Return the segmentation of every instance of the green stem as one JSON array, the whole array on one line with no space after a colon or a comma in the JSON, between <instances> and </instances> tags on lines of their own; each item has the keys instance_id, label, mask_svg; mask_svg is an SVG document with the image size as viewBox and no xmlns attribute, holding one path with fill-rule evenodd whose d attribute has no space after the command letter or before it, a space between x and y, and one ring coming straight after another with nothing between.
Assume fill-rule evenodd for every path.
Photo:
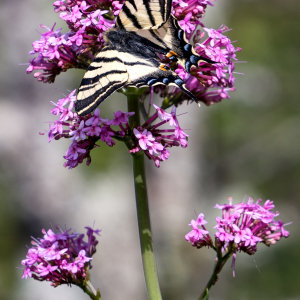
<instances>
[{"instance_id":1,"label":"green stem","mask_svg":"<svg viewBox=\"0 0 300 300\"><path fill-rule=\"evenodd\" d=\"M153 244L151 229L146 182L144 162L144 155L142 151L132 155L133 159L133 164L134 180L136 200L137 214L142 258L144 273L148 295L149 300L160 300L162 299L160 291L156 266ZM127 94L128 104L128 111L134 111L135 115L130 118L130 126L136 125L140 125L139 110L139 97L138 90L133 88L128 88Z\"/></svg>"},{"instance_id":2,"label":"green stem","mask_svg":"<svg viewBox=\"0 0 300 300\"><path fill-rule=\"evenodd\" d=\"M221 250L221 246L217 246L217 255L215 264L214 268L213 273L206 286L204 290L198 299L199 300L208 299L209 293L210 288L217 282L218 278L218 276L228 259L231 257L234 251L234 245L232 245L227 253L223 256L222 257Z\"/></svg>"},{"instance_id":3,"label":"green stem","mask_svg":"<svg viewBox=\"0 0 300 300\"><path fill-rule=\"evenodd\" d=\"M97 291L96 291L89 280L86 281L86 282L78 286L92 299L95 300L102 300L101 297L99 288Z\"/></svg>"}]
</instances>

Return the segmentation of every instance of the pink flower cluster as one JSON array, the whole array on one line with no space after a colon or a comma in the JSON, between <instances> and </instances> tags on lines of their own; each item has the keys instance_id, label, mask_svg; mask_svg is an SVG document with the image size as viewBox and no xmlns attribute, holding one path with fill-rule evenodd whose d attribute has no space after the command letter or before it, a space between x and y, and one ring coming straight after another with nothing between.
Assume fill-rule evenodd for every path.
<instances>
[{"instance_id":1,"label":"pink flower cluster","mask_svg":"<svg viewBox=\"0 0 300 300\"><path fill-rule=\"evenodd\" d=\"M28 249L28 252L25 259L20 262L25 267L22 278L26 278L31 277L40 281L50 281L52 286L56 287L61 284L77 284L83 281L89 268L91 268L90 261L92 260L91 256L96 252L96 246L98 243L95 234L99 235L101 230L95 230L89 227L86 227L88 240L87 242L83 241L84 234L74 233L69 233L71 229L64 231L57 226L60 232L56 233L50 228L47 232L44 228L42 231L45 237L37 239L33 238L32 242L33 247Z\"/></svg>"},{"instance_id":2,"label":"pink flower cluster","mask_svg":"<svg viewBox=\"0 0 300 300\"><path fill-rule=\"evenodd\" d=\"M120 139L130 135L133 140L132 154L141 149L159 167L161 161L166 160L170 154L167 148L174 146L187 147L187 136L173 119L175 111L169 116L165 115L161 119L160 112L156 113L151 119L153 121L159 116L162 122L152 126L149 121L137 129L129 128L128 119L133 113L116 112L113 120L101 119L99 108L93 113L81 118L73 112L76 99L75 90L71 94L53 104L57 106L50 112L60 118L50 124L49 139L71 138L72 142L64 157L67 161L64 166L72 169L85 160L88 166L91 161L90 151L99 145L95 144L99 139L112 147L116 142L111 138ZM49 28L41 25L45 32L41 34L41 38L33 43L33 49L30 54L38 56L30 60L27 73L35 72L34 76L41 82L54 82L56 76L70 68L78 68L87 69L94 57L104 47L103 33L114 25L115 19L123 5L124 1L98 0L65 0L54 2L54 10L67 24L70 31L62 34L60 29ZM176 73L186 81L186 86L195 96L199 100L209 105L229 97L228 91L234 91L234 80L233 73L234 69L235 53L242 49L233 47L232 42L224 34L228 29L224 26L217 30L206 28L200 20L204 15L207 5L213 5L209 0L173 0L172 12L176 17L189 38L193 37L193 43L197 52L201 55L207 57L216 62L215 64L202 63L198 68L193 68L190 74L186 73L182 66L172 63L166 58ZM167 106L173 104L177 105L188 97L175 86L170 92L168 87L160 85L151 90L151 100L154 91L168 97ZM176 129L162 130L156 129L165 121ZM197 29L198 25L202 26L209 36L203 43L199 42L206 34ZM113 130L112 125L119 126L120 130ZM144 97L150 90L148 88L140 98Z\"/></svg>"},{"instance_id":3,"label":"pink flower cluster","mask_svg":"<svg viewBox=\"0 0 300 300\"><path fill-rule=\"evenodd\" d=\"M46 30L41 36L40 40L36 41L32 44L33 50L28 53L32 55L38 54L38 57L31 59L29 67L27 69L27 73L38 70L34 75L39 81L52 83L57 75L65 71L70 68L78 68L87 69L94 58L94 55L99 52L105 43L103 39L103 32L112 27L114 23L115 14L119 12L119 8L124 2L115 1L113 2L102 0L97 1L93 0L80 1L70 0L54 1L55 12L59 13L59 17L65 21L69 27L70 31L66 33L61 33L61 28L54 30L55 24L51 28L41 25L42 29Z\"/></svg>"},{"instance_id":4,"label":"pink flower cluster","mask_svg":"<svg viewBox=\"0 0 300 300\"><path fill-rule=\"evenodd\" d=\"M234 270L235 259L237 251L242 251L252 256L257 250L257 246L258 242L264 243L268 246L274 244L283 237L288 237L290 233L283 228L291 223L285 224L280 220L275 221L275 217L279 215L278 211L272 211L275 207L272 201L268 200L261 206L262 199L258 199L255 203L252 197L248 197L247 202L243 202L233 205L232 198L228 197L229 204L221 205L216 204L215 207L222 210L222 217L216 217L217 226L213 227L217 229L215 235L217 243L214 247L212 240L204 225L207 223L201 213L196 220L192 220L190 225L193 230L186 234L185 239L193 244L191 245L199 248L206 246L216 249L221 248L224 254L229 248L233 249L233 262L232 266Z\"/></svg>"},{"instance_id":5,"label":"pink flower cluster","mask_svg":"<svg viewBox=\"0 0 300 300\"><path fill-rule=\"evenodd\" d=\"M182 28L186 33L187 37L190 38L193 34L193 32L199 23L200 24L202 23L199 21L203 16L207 7L207 5L209 5L213 6L213 5L210 1L206 0L189 0L185 1L181 0L173 0L172 14L179 20L180 20L179 23Z\"/></svg>"},{"instance_id":6,"label":"pink flower cluster","mask_svg":"<svg viewBox=\"0 0 300 300\"><path fill-rule=\"evenodd\" d=\"M186 83L186 87L191 91L198 101L203 101L207 106L227 98L230 99L228 92L231 91L235 91L234 84L235 79L233 75L235 68L234 62L237 60L235 53L241 51L241 48L235 48L232 44L231 40L223 34L229 29L223 25L217 30L207 28L202 25L209 37L201 43L198 42L205 36L205 32L198 31L194 38L196 52L200 55L207 57L216 62L216 63L212 65L208 64L202 65L200 67L192 69L189 75L180 64L175 71ZM180 89L174 89L173 93L178 93ZM183 99L186 97L182 95Z\"/></svg>"},{"instance_id":7,"label":"pink flower cluster","mask_svg":"<svg viewBox=\"0 0 300 300\"><path fill-rule=\"evenodd\" d=\"M50 111L54 115L59 116L58 120L49 123L48 142L62 138L69 138L72 142L65 154L64 158L68 160L63 164L70 169L74 168L85 160L88 166L91 162L90 151L99 146L95 143L100 140L111 147L116 143L114 139L123 140L128 138L132 138L132 147L129 153L135 153L141 150L145 153L148 158L153 160L156 166L160 167L160 162L165 160L171 155L167 148L175 146L180 146L186 148L188 144L186 137L188 136L180 127L176 115L176 108L173 107L171 114L168 113L154 104L157 111L150 119L141 126L136 128L130 128L129 123L129 117L135 113L133 112L128 113L119 111L115 112L112 120L107 119L100 118L100 110L98 107L94 112L83 117L78 115L72 111L76 98L75 90L64 98L59 99L57 103L51 102L55 107ZM161 126L167 123L175 129L157 129ZM155 125L150 125L158 118L162 121ZM115 129L111 126L118 126L118 130Z\"/></svg>"},{"instance_id":8,"label":"pink flower cluster","mask_svg":"<svg viewBox=\"0 0 300 300\"><path fill-rule=\"evenodd\" d=\"M174 146L180 146L185 149L188 145L186 137L188 136L180 127L176 115L176 108L177 107L173 106L171 114L166 112L155 104L153 104L157 111L147 122L140 127L133 129L134 134L137 139L131 151L129 152L134 153L143 150L147 157L155 162L156 167L160 167L160 162L166 160L170 156L170 152L166 149ZM176 129L159 129L157 128L165 124L167 123ZM158 117L162 121L158 124L152 125L150 124Z\"/></svg>"},{"instance_id":9,"label":"pink flower cluster","mask_svg":"<svg viewBox=\"0 0 300 300\"><path fill-rule=\"evenodd\" d=\"M67 161L64 165L70 169L75 167L86 159L86 164L89 165L91 161L90 151L99 146L95 144L99 140L106 143L110 147L115 146L115 141L111 138L113 137L122 139L129 131L128 118L134 114L134 112L126 113L119 111L113 114L116 116L112 120L100 118L100 109L96 109L94 113L87 115L83 117L78 115L72 111L76 98L75 89L67 97L60 99L57 103L51 102L56 107L51 110L51 114L59 116L59 119L49 124L48 141L49 142L54 139L58 140L61 138L70 138L72 142L64 157ZM114 130L111 126L118 126L120 130Z\"/></svg>"}]
</instances>

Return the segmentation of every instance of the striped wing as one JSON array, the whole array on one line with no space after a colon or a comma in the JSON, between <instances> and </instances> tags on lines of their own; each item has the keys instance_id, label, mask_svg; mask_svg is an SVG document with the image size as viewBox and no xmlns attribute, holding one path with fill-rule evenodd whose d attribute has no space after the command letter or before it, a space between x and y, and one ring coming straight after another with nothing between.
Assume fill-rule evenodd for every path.
<instances>
[{"instance_id":1,"label":"striped wing","mask_svg":"<svg viewBox=\"0 0 300 300\"><path fill-rule=\"evenodd\" d=\"M184 30L180 26L177 19L172 15L171 15L168 20L161 28L154 30L139 30L135 32L145 39L147 44L158 52L163 54L170 58L173 61L178 61L185 69L189 73L192 66L198 66L202 62L215 63L207 58L198 55L193 48L191 44L186 39Z\"/></svg>"},{"instance_id":2,"label":"striped wing","mask_svg":"<svg viewBox=\"0 0 300 300\"><path fill-rule=\"evenodd\" d=\"M195 101L198 102L193 95L185 86L185 82L174 72L167 66L160 63L155 59L142 56L125 52L121 52L121 56L128 73L129 77L127 84L129 86L134 86L139 88L144 87L152 86L160 84L168 85L172 85L176 86Z\"/></svg>"},{"instance_id":3,"label":"striped wing","mask_svg":"<svg viewBox=\"0 0 300 300\"><path fill-rule=\"evenodd\" d=\"M128 80L128 74L123 62L120 58L120 53L111 46L108 46L103 48L101 52L99 52L89 67L82 80L79 89L75 106L76 114L83 116L95 110L97 106L114 92L125 85Z\"/></svg>"},{"instance_id":4,"label":"striped wing","mask_svg":"<svg viewBox=\"0 0 300 300\"><path fill-rule=\"evenodd\" d=\"M161 27L168 19L171 12L172 0L127 0L124 4L117 18L116 23L116 27L124 28L128 31L134 31L142 29L157 29Z\"/></svg>"}]
</instances>

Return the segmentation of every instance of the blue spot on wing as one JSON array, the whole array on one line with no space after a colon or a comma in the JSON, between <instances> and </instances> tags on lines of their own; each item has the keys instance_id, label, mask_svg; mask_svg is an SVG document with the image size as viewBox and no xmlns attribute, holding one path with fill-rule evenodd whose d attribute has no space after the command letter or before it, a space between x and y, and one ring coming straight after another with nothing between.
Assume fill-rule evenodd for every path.
<instances>
[{"instance_id":1,"label":"blue spot on wing","mask_svg":"<svg viewBox=\"0 0 300 300\"><path fill-rule=\"evenodd\" d=\"M190 73L190 70L193 64L191 63L193 62L187 61L186 60L185 68L188 73Z\"/></svg>"},{"instance_id":2,"label":"blue spot on wing","mask_svg":"<svg viewBox=\"0 0 300 300\"><path fill-rule=\"evenodd\" d=\"M175 83L179 86L180 86L185 83L184 82L182 79L175 79Z\"/></svg>"},{"instance_id":3,"label":"blue spot on wing","mask_svg":"<svg viewBox=\"0 0 300 300\"><path fill-rule=\"evenodd\" d=\"M195 56L196 55L191 55L190 60L194 65L197 65L198 61L199 61L199 57Z\"/></svg>"},{"instance_id":4,"label":"blue spot on wing","mask_svg":"<svg viewBox=\"0 0 300 300\"><path fill-rule=\"evenodd\" d=\"M190 52L192 46L190 44L186 44L184 47L184 49L185 51Z\"/></svg>"},{"instance_id":5,"label":"blue spot on wing","mask_svg":"<svg viewBox=\"0 0 300 300\"><path fill-rule=\"evenodd\" d=\"M154 79L151 79L146 83L150 86L156 83L157 81L157 79L153 78Z\"/></svg>"},{"instance_id":6,"label":"blue spot on wing","mask_svg":"<svg viewBox=\"0 0 300 300\"><path fill-rule=\"evenodd\" d=\"M171 82L170 81L168 78L164 78L163 81L164 84L167 85Z\"/></svg>"}]
</instances>

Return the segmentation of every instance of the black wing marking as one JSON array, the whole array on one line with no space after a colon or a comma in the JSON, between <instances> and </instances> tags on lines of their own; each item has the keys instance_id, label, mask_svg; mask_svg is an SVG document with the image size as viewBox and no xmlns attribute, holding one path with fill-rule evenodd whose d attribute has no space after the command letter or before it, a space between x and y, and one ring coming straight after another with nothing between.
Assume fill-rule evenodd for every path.
<instances>
[{"instance_id":1,"label":"black wing marking","mask_svg":"<svg viewBox=\"0 0 300 300\"><path fill-rule=\"evenodd\" d=\"M97 106L114 92L125 85L129 79L128 74L123 62L119 57L120 53L112 46L108 46L103 48L101 52L99 52L89 67L82 80L79 89L75 106L75 110L77 114L83 116L93 111Z\"/></svg>"},{"instance_id":2,"label":"black wing marking","mask_svg":"<svg viewBox=\"0 0 300 300\"><path fill-rule=\"evenodd\" d=\"M161 27L168 19L171 12L172 0L127 0L124 4L117 18L116 23L116 27L124 28L128 31L134 31L142 29L157 29Z\"/></svg>"},{"instance_id":3,"label":"black wing marking","mask_svg":"<svg viewBox=\"0 0 300 300\"><path fill-rule=\"evenodd\" d=\"M186 39L184 30L180 26L177 19L172 15L171 15L166 23L160 28L156 30L139 30L135 33L146 39L145 41L154 51L164 54L172 60L177 61L183 66L189 74L192 66L198 66L201 62L214 63L214 61L204 57L198 55L195 51L191 44Z\"/></svg>"}]
</instances>

